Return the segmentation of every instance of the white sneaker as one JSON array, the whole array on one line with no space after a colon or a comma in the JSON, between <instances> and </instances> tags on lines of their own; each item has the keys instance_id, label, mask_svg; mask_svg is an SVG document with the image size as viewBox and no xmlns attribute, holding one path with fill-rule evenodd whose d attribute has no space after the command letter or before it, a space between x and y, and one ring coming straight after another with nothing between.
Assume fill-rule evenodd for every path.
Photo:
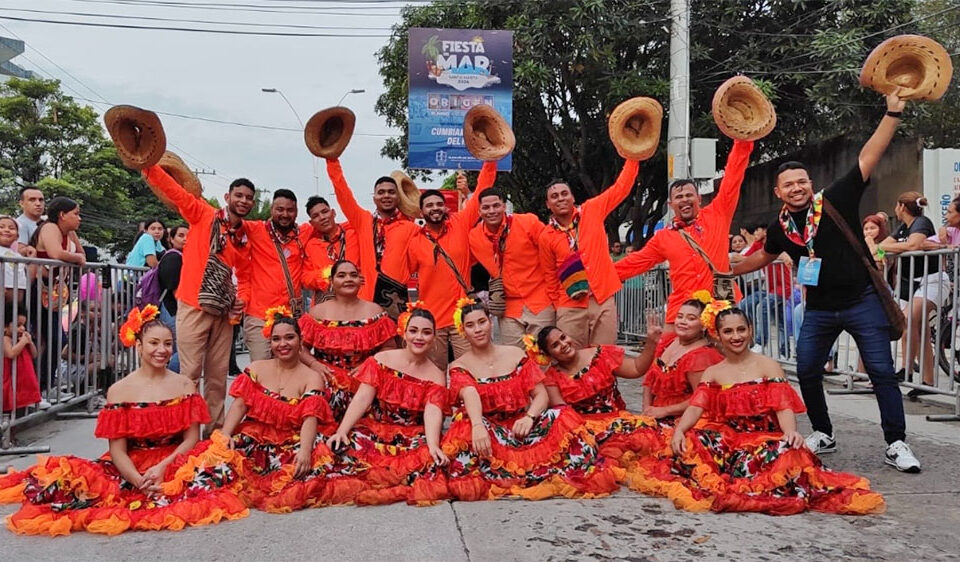
<instances>
[{"instance_id":1,"label":"white sneaker","mask_svg":"<svg viewBox=\"0 0 960 562\"><path fill-rule=\"evenodd\" d=\"M836 452L837 449L835 437L819 431L815 431L805 438L805 441L807 448L817 455L832 453Z\"/></svg>"},{"instance_id":2,"label":"white sneaker","mask_svg":"<svg viewBox=\"0 0 960 562\"><path fill-rule=\"evenodd\" d=\"M36 407L40 410L46 410L48 409L53 405L45 399L41 399L41 401L36 404Z\"/></svg>"},{"instance_id":3,"label":"white sneaker","mask_svg":"<svg viewBox=\"0 0 960 562\"><path fill-rule=\"evenodd\" d=\"M895 467L898 471L910 473L919 473L921 469L919 461L915 456L909 446L903 440L898 440L889 445L885 452L885 463Z\"/></svg>"}]
</instances>

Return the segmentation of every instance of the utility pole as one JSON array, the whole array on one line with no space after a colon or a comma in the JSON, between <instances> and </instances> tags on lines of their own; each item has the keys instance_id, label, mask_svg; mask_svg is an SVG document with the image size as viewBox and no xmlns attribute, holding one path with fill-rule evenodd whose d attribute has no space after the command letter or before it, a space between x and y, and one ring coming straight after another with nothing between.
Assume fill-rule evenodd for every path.
<instances>
[{"instance_id":1,"label":"utility pole","mask_svg":"<svg viewBox=\"0 0 960 562\"><path fill-rule=\"evenodd\" d=\"M668 181L690 177L689 157L690 153L690 129L689 125L690 115L689 100L690 78L689 51L689 0L671 0L670 11L672 20L670 46L670 97L668 131Z\"/></svg>"}]
</instances>

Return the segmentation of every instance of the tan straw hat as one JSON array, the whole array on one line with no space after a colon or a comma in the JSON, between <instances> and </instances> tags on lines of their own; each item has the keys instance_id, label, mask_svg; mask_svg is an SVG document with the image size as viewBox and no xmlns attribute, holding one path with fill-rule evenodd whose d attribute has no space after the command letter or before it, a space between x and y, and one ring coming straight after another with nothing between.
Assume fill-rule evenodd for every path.
<instances>
[{"instance_id":1,"label":"tan straw hat","mask_svg":"<svg viewBox=\"0 0 960 562\"><path fill-rule=\"evenodd\" d=\"M906 100L939 100L945 93L952 77L952 63L949 54L939 43L927 37L916 35L900 35L886 40L876 47L868 56L860 73L860 85L888 95L900 87L899 98Z\"/></svg>"},{"instance_id":2,"label":"tan straw hat","mask_svg":"<svg viewBox=\"0 0 960 562\"><path fill-rule=\"evenodd\" d=\"M389 175L397 183L399 202L398 207L401 212L411 218L421 218L421 213L419 203L421 192L412 179L402 171L396 170Z\"/></svg>"},{"instance_id":3,"label":"tan straw hat","mask_svg":"<svg viewBox=\"0 0 960 562\"><path fill-rule=\"evenodd\" d=\"M313 115L308 121L305 127L304 134L306 144L311 153L318 157L331 160L338 158L348 145L353 134L356 120L355 115L349 108L338 106L325 109Z\"/></svg>"},{"instance_id":4,"label":"tan straw hat","mask_svg":"<svg viewBox=\"0 0 960 562\"><path fill-rule=\"evenodd\" d=\"M164 153L166 146L165 134L159 118L154 112L127 105L118 105L110 108L103 116L107 130L116 147L118 155L125 166L134 169L141 170L157 163Z\"/></svg>"},{"instance_id":5,"label":"tan straw hat","mask_svg":"<svg viewBox=\"0 0 960 562\"><path fill-rule=\"evenodd\" d=\"M712 103L712 114L717 125L723 134L732 139L745 140L756 140L764 137L772 131L776 124L776 113L773 105L753 81L745 76L734 76L723 83L716 91Z\"/></svg>"},{"instance_id":6,"label":"tan straw hat","mask_svg":"<svg viewBox=\"0 0 960 562\"><path fill-rule=\"evenodd\" d=\"M663 114L662 106L655 99L644 97L634 97L623 102L616 107L610 115L608 121L608 135L622 158L643 161L652 157L656 152L659 144Z\"/></svg>"},{"instance_id":7,"label":"tan straw hat","mask_svg":"<svg viewBox=\"0 0 960 562\"><path fill-rule=\"evenodd\" d=\"M178 155L170 151L166 151L158 163L158 165L189 193L199 198L202 197L202 186L200 181L194 173ZM166 197L160 197L162 201Z\"/></svg>"},{"instance_id":8,"label":"tan straw hat","mask_svg":"<svg viewBox=\"0 0 960 562\"><path fill-rule=\"evenodd\" d=\"M463 135L465 143L470 153L476 158L486 161L493 161L502 159L513 151L516 141L513 131L506 121L492 106L485 104L475 106L464 116Z\"/></svg>"}]
</instances>

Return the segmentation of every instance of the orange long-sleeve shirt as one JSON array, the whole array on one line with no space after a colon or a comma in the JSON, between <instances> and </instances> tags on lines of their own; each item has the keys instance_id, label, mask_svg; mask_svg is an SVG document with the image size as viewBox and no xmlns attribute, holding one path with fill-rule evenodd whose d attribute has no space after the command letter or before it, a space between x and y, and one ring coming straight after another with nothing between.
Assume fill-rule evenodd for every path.
<instances>
[{"instance_id":1,"label":"orange long-sleeve shirt","mask_svg":"<svg viewBox=\"0 0 960 562\"><path fill-rule=\"evenodd\" d=\"M606 217L632 192L639 169L639 161L627 160L614 184L598 195L584 202L579 210L580 214L577 243L591 294L598 303L603 303L623 287L609 254L609 244L604 224ZM558 269L572 251L566 234L548 226L543 231L540 237L540 260L552 300L557 308L585 308L588 304L588 299L575 300L570 298L561 286L557 276Z\"/></svg>"},{"instance_id":2,"label":"orange long-sleeve shirt","mask_svg":"<svg viewBox=\"0 0 960 562\"><path fill-rule=\"evenodd\" d=\"M435 246L428 236L432 235L440 246L453 261L462 280L469 286L471 258L469 247L469 233L479 216L478 192L493 185L496 174L496 162L485 162L480 174L475 194L469 198L461 211L451 214L439 236L423 225L411 240L407 249L408 262L411 271L417 273L420 298L435 317L437 329L453 326L453 315L457 300L466 296L453 271L443 256L435 252Z\"/></svg>"},{"instance_id":3,"label":"orange long-sleeve shirt","mask_svg":"<svg viewBox=\"0 0 960 562\"><path fill-rule=\"evenodd\" d=\"M250 296L245 308L245 314L263 320L267 309L282 305L289 305L291 297L279 255L268 229L268 221L247 221L247 225L250 266L249 275L244 279L251 285L248 292ZM294 291L294 297L299 297L301 293L301 279L303 263L303 254L297 233L286 243L281 246L290 275Z\"/></svg>"},{"instance_id":4,"label":"orange long-sleeve shirt","mask_svg":"<svg viewBox=\"0 0 960 562\"><path fill-rule=\"evenodd\" d=\"M198 297L201 281L210 253L211 229L217 210L206 201L189 193L159 166L155 165L143 170L146 181L161 191L171 200L190 227L190 235L183 250L181 274L176 296L180 302L199 309ZM224 263L233 269L238 279L238 299L249 302L248 283L249 269L249 242L239 248L230 237L226 237L228 241L220 256ZM244 231L248 224L244 220Z\"/></svg>"},{"instance_id":5,"label":"orange long-sleeve shirt","mask_svg":"<svg viewBox=\"0 0 960 562\"><path fill-rule=\"evenodd\" d=\"M484 223L480 223L471 230L469 239L471 252L475 260L482 264L493 278L501 274L500 268L495 252L501 234L509 221L510 227L505 240L502 275L506 297L505 317L517 319L521 317L524 305L535 315L552 304L545 275L539 259L539 238L546 226L533 214L514 214L506 217L496 232L490 232Z\"/></svg>"},{"instance_id":6,"label":"orange long-sleeve shirt","mask_svg":"<svg viewBox=\"0 0 960 562\"><path fill-rule=\"evenodd\" d=\"M702 290L712 291L713 275L705 261L683 238L675 228L666 228L657 232L641 250L633 252L616 263L616 269L621 281L643 273L666 260L670 267L669 274L673 290L668 299L666 321L672 324L682 303L690 298L695 291ZM739 199L741 186L753 147L753 142L736 140L728 157L725 172L716 196L710 204L702 208L694 223L684 228L709 256L715 267L722 271L730 271L728 234Z\"/></svg>"},{"instance_id":7,"label":"orange long-sleeve shirt","mask_svg":"<svg viewBox=\"0 0 960 562\"><path fill-rule=\"evenodd\" d=\"M360 269L360 255L359 242L356 231L345 221L339 225L343 234L331 241L327 240L308 223L301 225L300 230L300 240L304 247L306 258L303 265L301 281L304 288L315 290L325 288L325 283L321 280L324 269L336 262L343 248L343 258L352 262Z\"/></svg>"},{"instance_id":8,"label":"orange long-sleeve shirt","mask_svg":"<svg viewBox=\"0 0 960 562\"><path fill-rule=\"evenodd\" d=\"M374 238L374 215L362 208L356 200L345 178L339 160L327 160L327 171L333 185L336 198L346 219L357 233L360 259L360 271L364 278L364 283L359 294L360 298L368 300L373 298L377 275L377 256ZM410 276L409 265L406 254L406 248L411 238L416 235L419 227L402 214L400 219L386 224L384 249L380 262L380 269L384 274L401 283L405 283Z\"/></svg>"}]
</instances>

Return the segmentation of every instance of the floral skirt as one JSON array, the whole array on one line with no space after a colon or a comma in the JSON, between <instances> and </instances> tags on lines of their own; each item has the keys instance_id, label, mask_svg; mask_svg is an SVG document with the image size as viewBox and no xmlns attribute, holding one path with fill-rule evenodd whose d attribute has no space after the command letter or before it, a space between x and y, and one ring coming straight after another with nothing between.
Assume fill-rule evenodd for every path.
<instances>
[{"instance_id":1,"label":"floral skirt","mask_svg":"<svg viewBox=\"0 0 960 562\"><path fill-rule=\"evenodd\" d=\"M642 492L669 497L678 508L690 511L746 511L782 515L796 514L808 510L842 514L866 514L884 512L885 502L881 495L870 490L868 480L853 474L833 471L824 468L818 457L805 447L791 448L783 441L781 432L752 418L739 418L726 423L702 422L688 432L686 439L687 451L680 457L665 456L641 458L627 477L631 488Z\"/></svg>"},{"instance_id":2,"label":"floral skirt","mask_svg":"<svg viewBox=\"0 0 960 562\"><path fill-rule=\"evenodd\" d=\"M581 414L585 421L586 427L595 438L600 454L610 460L618 462L622 466L626 466L637 458L660 454L669 449L669 441L664 441L659 425L653 418L634 414L624 410L618 412Z\"/></svg>"},{"instance_id":3,"label":"floral skirt","mask_svg":"<svg viewBox=\"0 0 960 562\"><path fill-rule=\"evenodd\" d=\"M359 385L357 381L348 370L335 366L327 365L332 374L332 380L328 390L330 398L329 403L334 419L338 422L342 420L347 408L355 393Z\"/></svg>"},{"instance_id":4,"label":"floral skirt","mask_svg":"<svg viewBox=\"0 0 960 562\"><path fill-rule=\"evenodd\" d=\"M534 500L557 496L570 497L595 497L607 495L619 488L617 483L623 476L624 471L600 455L596 442L580 416L568 405L548 409L541 414L526 437L518 438L512 432L513 423L523 416L522 412L506 417L484 417L484 424L491 436L492 454L488 457L480 457L472 451L472 424L464 411L457 411L442 444L443 450L452 459L448 471L450 492L457 499L470 501L489 499L509 495Z\"/></svg>"},{"instance_id":5,"label":"floral skirt","mask_svg":"<svg viewBox=\"0 0 960 562\"><path fill-rule=\"evenodd\" d=\"M152 498L124 480L107 453L95 461L71 456L41 457L34 467L0 477L0 503L22 502L21 508L6 519L8 529L21 534L65 535L78 530L113 535L129 530L179 530L188 525L199 526L247 516L249 511L240 497L241 471L239 455L228 448L226 437L218 432L209 440L201 441L189 452L176 458L166 469L161 494ZM139 471L143 472L171 454L177 445L172 445L130 450L128 454Z\"/></svg>"}]
</instances>

